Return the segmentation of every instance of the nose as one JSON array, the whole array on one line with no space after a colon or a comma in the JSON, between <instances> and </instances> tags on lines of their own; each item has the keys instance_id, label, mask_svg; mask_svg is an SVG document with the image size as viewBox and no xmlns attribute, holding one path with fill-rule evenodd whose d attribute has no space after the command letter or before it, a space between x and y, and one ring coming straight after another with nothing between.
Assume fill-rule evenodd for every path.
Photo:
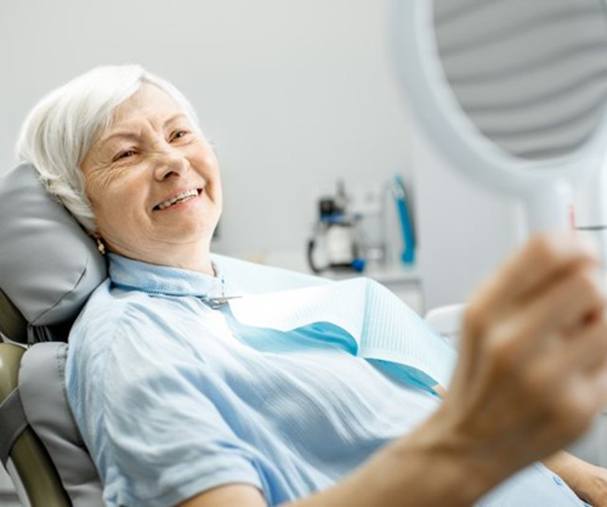
<instances>
[{"instance_id":1,"label":"nose","mask_svg":"<svg viewBox=\"0 0 607 507\"><path fill-rule=\"evenodd\" d=\"M164 180L172 176L182 176L188 168L188 162L184 156L176 150L171 149L171 147L167 147L167 148L157 153L154 170L154 175L157 180L160 181Z\"/></svg>"}]
</instances>

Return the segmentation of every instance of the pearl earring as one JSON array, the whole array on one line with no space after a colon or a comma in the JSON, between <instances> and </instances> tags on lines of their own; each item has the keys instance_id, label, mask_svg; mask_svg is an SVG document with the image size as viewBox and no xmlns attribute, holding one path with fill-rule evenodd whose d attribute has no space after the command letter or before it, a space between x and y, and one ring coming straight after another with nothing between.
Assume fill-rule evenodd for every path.
<instances>
[{"instance_id":1,"label":"pearl earring","mask_svg":"<svg viewBox=\"0 0 607 507\"><path fill-rule=\"evenodd\" d=\"M106 249L104 244L100 237L96 237L97 248L99 252L101 255L105 255L106 253Z\"/></svg>"}]
</instances>

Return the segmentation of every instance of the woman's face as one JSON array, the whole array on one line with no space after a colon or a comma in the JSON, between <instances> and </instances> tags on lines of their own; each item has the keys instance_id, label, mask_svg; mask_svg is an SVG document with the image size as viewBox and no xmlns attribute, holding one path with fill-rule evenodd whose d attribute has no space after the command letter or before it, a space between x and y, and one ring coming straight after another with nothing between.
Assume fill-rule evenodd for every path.
<instances>
[{"instance_id":1,"label":"woman's face","mask_svg":"<svg viewBox=\"0 0 607 507\"><path fill-rule=\"evenodd\" d=\"M155 86L144 84L136 93L116 108L111 125L93 144L81 166L85 179L85 188L97 219L97 231L111 250L129 257L153 263L193 268L191 260L208 259L211 237L221 214L222 194L218 163L212 148L170 96Z\"/></svg>"}]
</instances>

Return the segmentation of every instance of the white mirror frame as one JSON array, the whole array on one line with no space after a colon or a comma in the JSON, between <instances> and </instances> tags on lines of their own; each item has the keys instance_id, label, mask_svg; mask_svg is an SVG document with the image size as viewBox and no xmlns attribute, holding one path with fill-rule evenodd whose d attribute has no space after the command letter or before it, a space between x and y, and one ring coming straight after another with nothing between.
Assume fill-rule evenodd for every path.
<instances>
[{"instance_id":1,"label":"white mirror frame","mask_svg":"<svg viewBox=\"0 0 607 507\"><path fill-rule=\"evenodd\" d=\"M465 114L448 85L439 58L433 27L433 0L392 0L391 21L391 43L400 79L407 93L407 103L432 141L453 165L471 178L491 188L524 199L530 230L546 230L571 227L572 186L602 167L607 147L607 116L600 126L582 148L569 155L544 161L527 160L510 155L482 135Z\"/></svg>"}]
</instances>

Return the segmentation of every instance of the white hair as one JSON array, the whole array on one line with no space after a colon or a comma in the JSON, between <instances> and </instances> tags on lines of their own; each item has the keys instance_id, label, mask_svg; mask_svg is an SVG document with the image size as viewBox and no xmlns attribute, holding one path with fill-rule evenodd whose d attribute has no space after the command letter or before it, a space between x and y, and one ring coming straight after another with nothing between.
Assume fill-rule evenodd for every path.
<instances>
[{"instance_id":1,"label":"white hair","mask_svg":"<svg viewBox=\"0 0 607 507\"><path fill-rule=\"evenodd\" d=\"M71 213L91 235L96 229L95 217L90 202L85 193L84 178L80 165L97 136L110 125L114 109L131 96L145 83L153 84L171 96L183 110L195 128L199 129L197 117L190 103L174 85L148 72L138 65L98 66L51 92L39 101L29 113L24 122L16 146L16 155L19 163L32 163L39 174L39 178L50 194L54 195Z\"/></svg>"}]
</instances>

